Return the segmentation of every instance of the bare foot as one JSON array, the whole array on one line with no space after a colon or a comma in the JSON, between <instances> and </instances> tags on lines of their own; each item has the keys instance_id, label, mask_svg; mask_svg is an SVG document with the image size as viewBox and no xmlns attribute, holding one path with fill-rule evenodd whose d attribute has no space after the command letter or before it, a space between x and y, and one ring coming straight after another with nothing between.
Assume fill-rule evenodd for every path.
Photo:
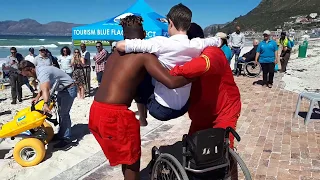
<instances>
[{"instance_id":1,"label":"bare foot","mask_svg":"<svg viewBox=\"0 0 320 180\"><path fill-rule=\"evenodd\" d=\"M142 127L146 127L148 124L147 120L145 119L139 119L140 123L141 128Z\"/></svg>"}]
</instances>

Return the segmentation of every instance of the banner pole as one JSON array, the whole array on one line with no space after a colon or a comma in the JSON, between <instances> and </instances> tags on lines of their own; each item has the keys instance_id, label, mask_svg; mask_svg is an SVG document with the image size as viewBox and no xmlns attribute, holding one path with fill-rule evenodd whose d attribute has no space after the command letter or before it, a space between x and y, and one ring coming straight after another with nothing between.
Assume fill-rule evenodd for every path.
<instances>
[{"instance_id":1,"label":"banner pole","mask_svg":"<svg viewBox=\"0 0 320 180\"><path fill-rule=\"evenodd\" d=\"M72 45L71 48L73 52L74 50L74 42L72 38Z\"/></svg>"}]
</instances>

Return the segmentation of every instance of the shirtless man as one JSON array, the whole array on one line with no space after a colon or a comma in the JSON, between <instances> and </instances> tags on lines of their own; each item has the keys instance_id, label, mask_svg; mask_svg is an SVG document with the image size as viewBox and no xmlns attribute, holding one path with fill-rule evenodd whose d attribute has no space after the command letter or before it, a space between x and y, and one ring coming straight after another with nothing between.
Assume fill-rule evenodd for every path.
<instances>
[{"instance_id":1,"label":"shirtless man","mask_svg":"<svg viewBox=\"0 0 320 180\"><path fill-rule=\"evenodd\" d=\"M136 89L144 77L147 72L157 80L165 85L169 88L176 88L187 84L191 81L180 76L174 77L169 75L169 72L160 64L158 59L154 55L148 54L129 54L121 56L116 50L109 58L105 66L105 72L103 76L101 84L96 94L90 110L89 123L89 128L101 147L109 161L111 166L122 164L123 173L126 180L139 179L140 161L141 152L140 125L139 121L135 117L135 113L128 109L136 95ZM144 39L145 35L142 25L142 18L138 16L132 15L120 20L123 28L124 39L136 39L134 38Z\"/></svg>"}]
</instances>

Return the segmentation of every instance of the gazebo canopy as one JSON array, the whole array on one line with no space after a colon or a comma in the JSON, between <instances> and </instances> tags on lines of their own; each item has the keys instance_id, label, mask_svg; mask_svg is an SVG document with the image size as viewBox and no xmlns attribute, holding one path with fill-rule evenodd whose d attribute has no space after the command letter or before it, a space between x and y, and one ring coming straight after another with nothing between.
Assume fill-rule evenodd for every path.
<instances>
[{"instance_id":1,"label":"gazebo canopy","mask_svg":"<svg viewBox=\"0 0 320 180\"><path fill-rule=\"evenodd\" d=\"M123 32L122 28L119 24L120 19L129 15L140 15L143 19L143 26L146 33L146 38L150 38L156 36L168 36L167 30L168 24L165 18L153 11L153 9L143 0L137 0L137 2L129 8L119 15L109 19L95 23L86 25L84 26L80 26L72 28L72 40L113 40L117 41L123 39Z\"/></svg>"}]
</instances>

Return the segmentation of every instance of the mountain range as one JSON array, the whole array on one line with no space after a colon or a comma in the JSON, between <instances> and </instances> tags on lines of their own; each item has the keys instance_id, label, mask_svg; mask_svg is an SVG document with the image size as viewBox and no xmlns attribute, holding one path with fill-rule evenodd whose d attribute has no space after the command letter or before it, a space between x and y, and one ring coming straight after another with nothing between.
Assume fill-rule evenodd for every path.
<instances>
[{"instance_id":1,"label":"mountain range","mask_svg":"<svg viewBox=\"0 0 320 180\"><path fill-rule=\"evenodd\" d=\"M279 28L305 28L320 27L320 18L318 14L317 21L302 23L297 23L297 17L305 17L312 13L316 13L320 14L320 0L261 0L259 5L245 15L236 18L231 22L224 24L212 24L204 29L205 35L214 34L219 31L230 33L234 31L236 25L239 25L243 31L247 30L260 32L266 29L275 30ZM43 24L31 19L23 19L19 21L0 21L0 35L39 35L70 36L72 27L82 25L57 21ZM290 25L285 27L285 22Z\"/></svg>"},{"instance_id":2,"label":"mountain range","mask_svg":"<svg viewBox=\"0 0 320 180\"><path fill-rule=\"evenodd\" d=\"M295 24L297 16L305 17L312 13L316 13L320 14L320 0L261 0L261 3L255 8L245 15L236 18L231 22L224 26L221 31L228 33L234 32L236 24L240 26L242 30L250 30L257 31L261 32L267 29L271 30L275 30L279 28L283 28L285 22L287 22ZM299 26L299 28L314 27L320 27L320 23L318 22L316 23L311 23L312 27L308 22L309 25L305 25Z\"/></svg>"},{"instance_id":3,"label":"mountain range","mask_svg":"<svg viewBox=\"0 0 320 180\"><path fill-rule=\"evenodd\" d=\"M45 24L42 24L32 19L23 19L19 21L0 21L0 35L32 35L53 36L70 36L71 34L72 27L79 26L82 24L77 24L62 22L56 21Z\"/></svg>"},{"instance_id":4,"label":"mountain range","mask_svg":"<svg viewBox=\"0 0 320 180\"><path fill-rule=\"evenodd\" d=\"M229 21L228 23L222 24L213 24L204 28L204 32L205 36L212 35L217 34L215 33L222 31L220 30L226 26L226 25L230 23Z\"/></svg>"}]
</instances>

